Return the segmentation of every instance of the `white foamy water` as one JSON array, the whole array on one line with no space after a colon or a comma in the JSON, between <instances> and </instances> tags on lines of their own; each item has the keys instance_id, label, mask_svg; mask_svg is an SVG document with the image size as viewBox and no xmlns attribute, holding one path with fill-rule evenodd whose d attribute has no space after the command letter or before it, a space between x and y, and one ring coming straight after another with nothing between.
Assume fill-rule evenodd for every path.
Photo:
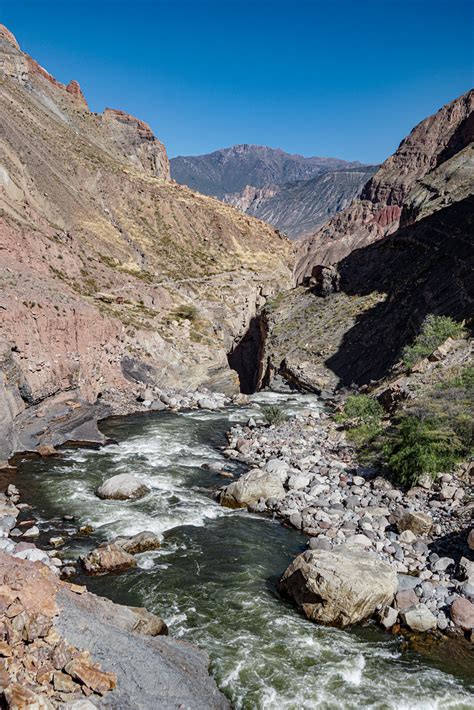
<instances>
[{"instance_id":1,"label":"white foamy water","mask_svg":"<svg viewBox=\"0 0 474 710\"><path fill-rule=\"evenodd\" d=\"M348 632L314 626L280 598L274 584L294 555L305 547L304 537L266 518L221 508L212 498L212 489L227 482L214 473L201 469L202 464L223 459L219 447L225 444L224 432L230 421L244 421L251 415L258 415L259 405L270 402L282 404L290 413L321 408L316 397L257 394L249 406L218 412L163 413L108 423L107 434L119 442L98 451L70 450L63 460L27 462L18 483L46 521L42 528L51 532L61 531L61 515L73 512L79 525L89 521L97 529L93 539L74 537L67 548L72 556L107 538L149 530L163 536L161 549L137 556L138 568L126 574L87 579L89 588L121 602L146 606L166 618L172 634L200 644L211 655L211 669L218 683L237 708L248 710L360 710L437 710L474 708L474 699L463 680L414 655L402 656L396 640L373 629ZM129 471L143 478L152 489L150 494L136 502L100 501L93 492L106 477Z\"/></svg>"}]
</instances>

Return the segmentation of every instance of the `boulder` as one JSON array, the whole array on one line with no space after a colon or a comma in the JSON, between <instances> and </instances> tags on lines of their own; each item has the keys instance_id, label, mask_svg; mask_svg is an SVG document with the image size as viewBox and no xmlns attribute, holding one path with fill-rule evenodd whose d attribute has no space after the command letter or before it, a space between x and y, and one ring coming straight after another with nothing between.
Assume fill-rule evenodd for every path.
<instances>
[{"instance_id":1,"label":"boulder","mask_svg":"<svg viewBox=\"0 0 474 710\"><path fill-rule=\"evenodd\" d=\"M398 611L390 606L384 606L378 614L378 618L381 625L387 630L391 628L396 624L398 617Z\"/></svg>"},{"instance_id":2,"label":"boulder","mask_svg":"<svg viewBox=\"0 0 474 710\"><path fill-rule=\"evenodd\" d=\"M130 554L126 552L117 544L111 543L99 546L87 555L81 558L82 563L86 571L91 574L104 574L110 572L116 572L125 570L136 566L135 558Z\"/></svg>"},{"instance_id":3,"label":"boulder","mask_svg":"<svg viewBox=\"0 0 474 710\"><path fill-rule=\"evenodd\" d=\"M454 600L451 606L450 612L451 618L454 623L465 631L469 631L474 628L474 603L463 597L459 597Z\"/></svg>"},{"instance_id":4,"label":"boulder","mask_svg":"<svg viewBox=\"0 0 474 710\"><path fill-rule=\"evenodd\" d=\"M99 498L105 499L124 500L132 500L140 498L151 491L146 484L135 476L130 474L118 474L104 481L101 486L97 489L96 494Z\"/></svg>"},{"instance_id":5,"label":"boulder","mask_svg":"<svg viewBox=\"0 0 474 710\"><path fill-rule=\"evenodd\" d=\"M399 613L404 624L414 631L425 632L429 630L437 628L437 619L426 605L422 603L419 603Z\"/></svg>"},{"instance_id":6,"label":"boulder","mask_svg":"<svg viewBox=\"0 0 474 710\"><path fill-rule=\"evenodd\" d=\"M399 534L406 530L410 530L417 536L424 536L429 534L433 523L432 518L427 514L420 511L404 511L398 519L396 524Z\"/></svg>"},{"instance_id":7,"label":"boulder","mask_svg":"<svg viewBox=\"0 0 474 710\"><path fill-rule=\"evenodd\" d=\"M414 590L415 589L405 589L407 590L398 591L395 598L396 602L396 606L398 610L404 610L410 608L418 603L418 597Z\"/></svg>"},{"instance_id":8,"label":"boulder","mask_svg":"<svg viewBox=\"0 0 474 710\"><path fill-rule=\"evenodd\" d=\"M351 546L339 546L331 551L321 550L309 550L297 556L286 570L279 583L280 593L294 601L309 619L317 622L343 628L362 621L371 616L380 605L390 605L397 588L397 575L393 569L374 555Z\"/></svg>"},{"instance_id":9,"label":"boulder","mask_svg":"<svg viewBox=\"0 0 474 710\"><path fill-rule=\"evenodd\" d=\"M468 541L468 545L471 550L474 550L474 528L472 528L469 533L467 543Z\"/></svg>"},{"instance_id":10,"label":"boulder","mask_svg":"<svg viewBox=\"0 0 474 710\"><path fill-rule=\"evenodd\" d=\"M238 480L231 483L222 490L219 499L221 505L232 508L236 508L245 507L250 504L255 503L260 499L274 498L278 500L282 499L286 494L282 481L286 474L272 473L259 469L253 469L240 476Z\"/></svg>"},{"instance_id":11,"label":"boulder","mask_svg":"<svg viewBox=\"0 0 474 710\"><path fill-rule=\"evenodd\" d=\"M136 535L128 537L118 537L113 540L113 543L129 554L133 555L152 550L157 550L160 546L160 537L153 532L145 531L136 534Z\"/></svg>"}]
</instances>

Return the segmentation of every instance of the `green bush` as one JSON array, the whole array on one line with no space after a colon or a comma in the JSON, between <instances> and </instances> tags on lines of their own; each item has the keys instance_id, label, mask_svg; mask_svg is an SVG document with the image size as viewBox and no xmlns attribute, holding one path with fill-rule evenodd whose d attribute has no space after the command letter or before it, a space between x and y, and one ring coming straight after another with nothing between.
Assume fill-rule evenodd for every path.
<instances>
[{"instance_id":1,"label":"green bush","mask_svg":"<svg viewBox=\"0 0 474 710\"><path fill-rule=\"evenodd\" d=\"M278 425L288 420L288 416L280 406L275 404L276 405L269 405L262 407L262 412L266 421L268 425Z\"/></svg>"},{"instance_id":2,"label":"green bush","mask_svg":"<svg viewBox=\"0 0 474 710\"><path fill-rule=\"evenodd\" d=\"M437 316L432 314L427 316L423 324L420 332L411 345L405 346L402 352L402 361L405 367L409 370L418 361L430 355L443 343L449 338L454 338L461 337L465 334L465 330L462 324L455 321L451 318L447 316Z\"/></svg>"},{"instance_id":3,"label":"green bush","mask_svg":"<svg viewBox=\"0 0 474 710\"><path fill-rule=\"evenodd\" d=\"M385 432L382 448L382 456L384 462L399 483L409 486L415 485L422 474L428 474L435 478L437 473L450 470L456 462L460 460L466 452L466 447L461 438L446 422L435 418L422 419L414 415L406 414L392 428Z\"/></svg>"},{"instance_id":4,"label":"green bush","mask_svg":"<svg viewBox=\"0 0 474 710\"><path fill-rule=\"evenodd\" d=\"M383 408L376 400L368 395L350 395L345 402L343 412L338 414L334 417L336 421L347 424L347 436L358 449L358 457L361 462L366 463L371 463L374 459L374 443L382 429L382 424Z\"/></svg>"},{"instance_id":5,"label":"green bush","mask_svg":"<svg viewBox=\"0 0 474 710\"><path fill-rule=\"evenodd\" d=\"M360 424L364 423L368 424L376 422L380 422L383 414L383 409L377 400L367 395L362 394L360 395L350 395L345 402L343 413L338 417L340 421L345 421L352 420Z\"/></svg>"}]
</instances>

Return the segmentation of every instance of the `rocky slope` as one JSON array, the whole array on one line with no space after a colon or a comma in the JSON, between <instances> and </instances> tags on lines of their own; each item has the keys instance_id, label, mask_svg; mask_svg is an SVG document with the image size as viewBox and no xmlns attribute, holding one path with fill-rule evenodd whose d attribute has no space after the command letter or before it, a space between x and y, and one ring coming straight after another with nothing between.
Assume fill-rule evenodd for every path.
<instances>
[{"instance_id":1,"label":"rocky slope","mask_svg":"<svg viewBox=\"0 0 474 710\"><path fill-rule=\"evenodd\" d=\"M39 440L55 443L55 426L48 413L55 411L66 427L60 439L88 439L87 425L96 402L101 401L101 413L113 411L120 394L135 400L149 385L195 388L201 385L236 390L238 382L228 369L227 356L246 331L256 309L268 295L289 285L291 245L267 226L211 198L196 194L170 180L166 151L146 124L118 110L107 109L101 114L91 113L76 81L64 86L20 49L6 28L0 29L0 313L0 461L23 448L22 433L34 420Z\"/></svg>"},{"instance_id":2,"label":"rocky slope","mask_svg":"<svg viewBox=\"0 0 474 710\"><path fill-rule=\"evenodd\" d=\"M303 241L298 251L295 278L297 288L277 297L265 308L261 328L266 339L260 381L272 382L279 373L309 391L354 384L360 385L385 377L399 358L402 348L415 337L428 313L447 315L457 320L472 318L474 291L473 247L474 123L473 118L474 94L471 90L417 126L365 186L361 198L330 220L315 234Z\"/></svg>"},{"instance_id":3,"label":"rocky slope","mask_svg":"<svg viewBox=\"0 0 474 710\"><path fill-rule=\"evenodd\" d=\"M179 183L184 184L202 193L222 198L227 194L239 192L247 186L261 187L269 185L278 185L291 181L308 179L326 170L355 167L360 166L358 162L350 163L336 158L306 157L286 153L282 150L261 146L242 144L219 150L212 153L199 156L180 156L170 159L171 176Z\"/></svg>"},{"instance_id":4,"label":"rocky slope","mask_svg":"<svg viewBox=\"0 0 474 710\"><path fill-rule=\"evenodd\" d=\"M300 180L279 185L268 185L257 189L248 185L239 193L225 195L223 200L243 211L267 222L291 238L296 238L313 231L334 214L346 208L360 193L363 187L376 169L371 166L362 166L354 168L327 169L309 180Z\"/></svg>"},{"instance_id":5,"label":"rocky slope","mask_svg":"<svg viewBox=\"0 0 474 710\"><path fill-rule=\"evenodd\" d=\"M469 155L465 155L453 163L445 164L472 143L474 134L474 91L469 91L417 125L402 142L396 152L384 162L380 168L364 187L360 199L353 202L348 209L334 217L313 235L309 236L301 247L295 272L297 282L300 283L311 274L314 267L337 263L355 249L366 246L396 231L399 226L405 226L417 217L409 207L409 193L413 190L430 190L429 184L424 181L425 177L438 183L438 190L445 198L424 215L430 214L435 210L463 198L472 178L472 167Z\"/></svg>"}]
</instances>

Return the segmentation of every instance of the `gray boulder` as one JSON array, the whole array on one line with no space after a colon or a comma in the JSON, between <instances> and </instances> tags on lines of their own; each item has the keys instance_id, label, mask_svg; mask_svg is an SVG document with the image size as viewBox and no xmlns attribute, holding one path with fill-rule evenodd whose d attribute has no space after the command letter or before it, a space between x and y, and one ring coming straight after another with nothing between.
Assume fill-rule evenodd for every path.
<instances>
[{"instance_id":1,"label":"gray boulder","mask_svg":"<svg viewBox=\"0 0 474 710\"><path fill-rule=\"evenodd\" d=\"M99 498L105 499L124 500L134 500L142 497L151 491L146 484L135 476L131 474L118 474L104 481L101 486L97 489L96 494Z\"/></svg>"},{"instance_id":2,"label":"gray boulder","mask_svg":"<svg viewBox=\"0 0 474 710\"><path fill-rule=\"evenodd\" d=\"M362 621L371 616L379 606L391 605L397 586L397 575L390 566L373 555L351 546L339 546L331 551L321 550L309 550L296 557L286 570L279 583L281 593L295 602L308 618L316 622L343 628Z\"/></svg>"},{"instance_id":3,"label":"gray boulder","mask_svg":"<svg viewBox=\"0 0 474 710\"><path fill-rule=\"evenodd\" d=\"M253 469L240 476L238 480L231 483L222 490L219 499L221 505L232 508L238 508L245 507L253 503L257 503L261 498L265 499L272 498L279 500L283 498L286 494L282 481L287 475L276 472L272 473L259 469Z\"/></svg>"},{"instance_id":4,"label":"gray boulder","mask_svg":"<svg viewBox=\"0 0 474 710\"><path fill-rule=\"evenodd\" d=\"M414 631L424 632L437 628L437 619L426 605L422 603L419 603L399 613L404 624Z\"/></svg>"}]
</instances>

